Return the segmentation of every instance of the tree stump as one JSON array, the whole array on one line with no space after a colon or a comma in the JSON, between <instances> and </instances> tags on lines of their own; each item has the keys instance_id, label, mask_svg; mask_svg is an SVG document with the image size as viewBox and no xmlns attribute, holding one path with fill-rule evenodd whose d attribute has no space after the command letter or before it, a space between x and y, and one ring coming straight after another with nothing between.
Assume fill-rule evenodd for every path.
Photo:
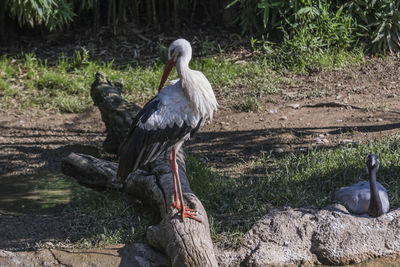
<instances>
[{"instance_id":1,"label":"tree stump","mask_svg":"<svg viewBox=\"0 0 400 267\"><path fill-rule=\"evenodd\" d=\"M178 157L179 171L185 203L198 211L198 217L202 222L189 219L183 221L177 210L171 207L173 200L173 185L171 171L168 160L169 150L163 153L144 170L137 170L129 175L122 189L112 182L116 175L118 164L116 163L96 158L88 155L72 153L62 161L62 172L76 179L82 184L94 187L103 187L120 189L125 193L141 200L146 206L159 213L161 219L159 223L148 228L147 237L149 244L158 249L165 252L171 261L172 266L217 266L217 261L215 257L206 211L200 201L192 192L186 175L185 158L182 150L177 153ZM91 95L96 106L100 109L107 131L107 137L103 144L104 149L108 152L115 153L126 134L134 117L140 109L137 105L128 103L121 97L122 83L111 84L106 78L104 74L97 72L96 79L91 88Z\"/></svg>"}]
</instances>

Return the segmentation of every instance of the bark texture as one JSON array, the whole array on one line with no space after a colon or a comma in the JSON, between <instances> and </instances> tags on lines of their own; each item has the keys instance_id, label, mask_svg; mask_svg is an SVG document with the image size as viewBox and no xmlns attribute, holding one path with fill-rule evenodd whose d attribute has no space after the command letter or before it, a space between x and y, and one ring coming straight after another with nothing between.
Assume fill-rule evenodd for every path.
<instances>
[{"instance_id":1,"label":"bark texture","mask_svg":"<svg viewBox=\"0 0 400 267\"><path fill-rule=\"evenodd\" d=\"M120 145L127 133L134 117L141 108L135 104L126 101L121 96L123 85L121 82L116 82L112 83L108 81L104 73L98 71L95 76L95 82L92 84L90 94L95 104L100 110L103 122L105 123L107 134L106 138L103 144L103 147L106 152L116 154Z\"/></svg>"},{"instance_id":2,"label":"bark texture","mask_svg":"<svg viewBox=\"0 0 400 267\"><path fill-rule=\"evenodd\" d=\"M195 215L200 219L200 223L191 219L182 220L176 209L171 208L173 200L173 187L172 176L168 158L169 150L160 155L156 161L147 166L146 170L137 170L129 175L123 187L112 182L117 172L118 164L116 163L96 158L88 155L72 153L62 161L62 170L64 174L74 177L82 184L93 187L104 187L120 189L127 194L141 200L148 206L160 214L160 223L149 227L147 237L149 244L166 253L171 262L172 266L217 266L217 263L210 235L210 231L206 212L200 201L192 192L186 175L185 158L181 150L177 152L179 171L185 203L188 207L196 209L199 214ZM106 78L104 74L97 72L95 81L91 89L91 95L95 104L100 110L107 129L107 138L103 145L107 152L115 153L126 134L133 119L140 108L125 101L121 96L122 83L111 84Z\"/></svg>"}]
</instances>

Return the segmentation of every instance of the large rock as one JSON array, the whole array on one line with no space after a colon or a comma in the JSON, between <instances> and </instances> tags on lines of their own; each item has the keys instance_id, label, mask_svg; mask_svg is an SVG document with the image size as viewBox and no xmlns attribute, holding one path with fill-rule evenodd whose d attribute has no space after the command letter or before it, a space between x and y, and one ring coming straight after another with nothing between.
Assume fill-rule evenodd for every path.
<instances>
[{"instance_id":1,"label":"large rock","mask_svg":"<svg viewBox=\"0 0 400 267\"><path fill-rule=\"evenodd\" d=\"M257 222L245 236L245 245L236 250L220 251L218 257L222 266L257 266L326 264L341 265L360 262L370 259L387 256L394 256L400 254L400 208L378 218L372 218L364 216L357 216L350 214L340 205L333 205L325 209L320 210L314 209L295 209L289 208L281 210L276 209L271 211Z\"/></svg>"}]
</instances>

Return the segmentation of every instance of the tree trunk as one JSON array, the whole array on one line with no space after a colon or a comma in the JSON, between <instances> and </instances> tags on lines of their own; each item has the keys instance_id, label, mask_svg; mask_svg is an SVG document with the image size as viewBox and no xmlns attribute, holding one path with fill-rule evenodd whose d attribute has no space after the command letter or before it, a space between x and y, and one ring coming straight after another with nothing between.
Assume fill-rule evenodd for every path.
<instances>
[{"instance_id":1,"label":"tree trunk","mask_svg":"<svg viewBox=\"0 0 400 267\"><path fill-rule=\"evenodd\" d=\"M133 22L134 22L136 27L139 28L140 24L140 9L139 4L140 0L134 0L132 4L133 5L132 10L133 18Z\"/></svg>"},{"instance_id":2,"label":"tree trunk","mask_svg":"<svg viewBox=\"0 0 400 267\"><path fill-rule=\"evenodd\" d=\"M5 17L7 6L7 1L5 0L0 0L0 40L5 39L5 21L6 17Z\"/></svg>"},{"instance_id":3,"label":"tree trunk","mask_svg":"<svg viewBox=\"0 0 400 267\"><path fill-rule=\"evenodd\" d=\"M176 30L178 26L179 21L178 14L179 0L174 0L173 3L173 17L174 29Z\"/></svg>"},{"instance_id":4,"label":"tree trunk","mask_svg":"<svg viewBox=\"0 0 400 267\"><path fill-rule=\"evenodd\" d=\"M206 211L200 201L192 192L187 177L183 152L181 150L177 152L179 171L184 199L186 205L197 210L197 215L201 222L190 219L183 220L177 210L171 207L173 200L173 184L171 171L168 158L169 150L163 153L144 170L137 170L129 175L123 188L113 182L119 164L85 155L72 153L62 161L62 170L64 174L74 177L82 184L92 187L98 187L120 189L125 193L139 199L151 209L158 213L160 219L159 224L148 227L147 238L149 244L165 252L170 259L173 266L218 266L214 253ZM121 97L122 83L111 84L102 73L96 73L96 80L92 86L91 93L94 103L98 106L107 129L107 138L103 145L106 150L115 152L126 134L132 120L140 108L127 102Z\"/></svg>"},{"instance_id":5,"label":"tree trunk","mask_svg":"<svg viewBox=\"0 0 400 267\"><path fill-rule=\"evenodd\" d=\"M93 7L93 23L92 25L94 32L98 32L98 30L100 26L100 3L101 5L100 1L95 1Z\"/></svg>"}]
</instances>

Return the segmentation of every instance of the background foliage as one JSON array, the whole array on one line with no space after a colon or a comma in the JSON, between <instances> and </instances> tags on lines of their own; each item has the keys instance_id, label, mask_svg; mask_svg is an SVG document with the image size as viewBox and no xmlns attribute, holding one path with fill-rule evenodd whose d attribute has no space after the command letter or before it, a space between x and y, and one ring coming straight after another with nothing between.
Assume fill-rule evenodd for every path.
<instances>
[{"instance_id":1,"label":"background foliage","mask_svg":"<svg viewBox=\"0 0 400 267\"><path fill-rule=\"evenodd\" d=\"M396 0L355 0L351 1L337 0L330 1L326 0L208 0L201 1L193 0L167 0L163 1L149 0L107 0L103 1L95 0L0 0L0 36L4 36L6 32L10 32L15 25L19 28L33 28L42 31L51 31L84 26L90 26L96 31L101 26L110 26L115 34L119 34L124 28L120 26L128 24L137 27L156 27L161 30L172 29L177 29L188 26L203 26L228 29L259 38L263 36L265 40L279 43L287 41L289 46L298 49L316 50L329 48L346 49L356 45L362 45L372 52L388 52L397 53L400 48L400 2Z\"/></svg>"}]
</instances>

